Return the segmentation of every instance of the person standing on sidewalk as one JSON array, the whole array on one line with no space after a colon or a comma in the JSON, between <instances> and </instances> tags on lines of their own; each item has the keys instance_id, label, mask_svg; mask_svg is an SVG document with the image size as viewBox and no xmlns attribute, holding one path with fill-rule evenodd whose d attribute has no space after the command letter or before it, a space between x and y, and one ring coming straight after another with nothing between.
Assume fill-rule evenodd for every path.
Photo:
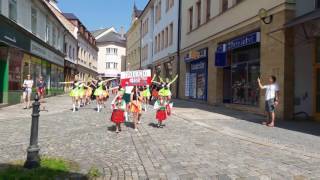
<instances>
[{"instance_id":1,"label":"person standing on sidewalk","mask_svg":"<svg viewBox=\"0 0 320 180\"><path fill-rule=\"evenodd\" d=\"M45 96L46 86L46 82L44 81L42 76L40 76L38 81L37 84L37 92L40 99L40 103L41 101L42 103Z\"/></svg>"},{"instance_id":2,"label":"person standing on sidewalk","mask_svg":"<svg viewBox=\"0 0 320 180\"><path fill-rule=\"evenodd\" d=\"M263 122L263 124L268 126L270 127L274 127L275 123L275 111L276 107L279 103L279 87L277 83L276 82L276 77L274 76L270 76L269 79L269 84L267 85L262 85L260 78L257 79L260 89L264 89L266 90L265 99L265 109L268 118L267 121Z\"/></svg>"},{"instance_id":3,"label":"person standing on sidewalk","mask_svg":"<svg viewBox=\"0 0 320 180\"><path fill-rule=\"evenodd\" d=\"M34 83L32 79L31 80L31 76L29 73L27 76L27 79L25 79L22 86L23 90L23 97L25 105L24 109L26 109L30 108L30 103L32 91L32 88Z\"/></svg>"}]
</instances>

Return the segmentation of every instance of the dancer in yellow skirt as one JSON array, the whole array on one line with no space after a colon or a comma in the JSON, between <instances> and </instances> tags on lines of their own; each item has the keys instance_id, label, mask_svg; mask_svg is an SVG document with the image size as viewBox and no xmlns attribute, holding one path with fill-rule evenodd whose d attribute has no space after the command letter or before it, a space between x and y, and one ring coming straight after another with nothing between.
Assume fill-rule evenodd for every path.
<instances>
[{"instance_id":1,"label":"dancer in yellow skirt","mask_svg":"<svg viewBox=\"0 0 320 180\"><path fill-rule=\"evenodd\" d=\"M116 79L116 78L106 80L102 81L101 78L98 81L97 86L98 86L94 93L95 97L96 95L97 107L97 112L100 112L104 103L104 99L109 96L108 92L106 92L106 89L105 84L110 81Z\"/></svg>"}]
</instances>

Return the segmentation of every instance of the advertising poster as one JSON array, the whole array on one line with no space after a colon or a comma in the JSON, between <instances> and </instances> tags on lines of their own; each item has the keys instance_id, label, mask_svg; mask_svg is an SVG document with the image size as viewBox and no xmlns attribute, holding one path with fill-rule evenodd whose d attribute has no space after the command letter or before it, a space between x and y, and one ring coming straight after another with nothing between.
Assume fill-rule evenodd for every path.
<instances>
[{"instance_id":1,"label":"advertising poster","mask_svg":"<svg viewBox=\"0 0 320 180\"><path fill-rule=\"evenodd\" d=\"M151 75L151 71L149 68L148 70L144 70L130 71L121 72L121 85L122 87L129 86L142 86L151 85L151 81L152 79Z\"/></svg>"}]
</instances>

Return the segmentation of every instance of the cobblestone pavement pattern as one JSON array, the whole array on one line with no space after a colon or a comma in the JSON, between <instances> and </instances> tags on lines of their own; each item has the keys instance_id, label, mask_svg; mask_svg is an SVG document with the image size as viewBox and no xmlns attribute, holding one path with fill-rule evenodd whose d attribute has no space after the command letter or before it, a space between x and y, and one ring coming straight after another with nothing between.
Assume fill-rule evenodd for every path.
<instances>
[{"instance_id":1,"label":"cobblestone pavement pattern","mask_svg":"<svg viewBox=\"0 0 320 180\"><path fill-rule=\"evenodd\" d=\"M108 105L101 113L94 112L94 105L90 105L75 113L70 110L71 103L69 97L59 96L48 99L45 105L48 112L41 112L40 122L39 143L41 147L41 154L61 157L75 161L80 165L82 173L86 173L91 167L96 166L103 172L103 179L214 179L225 180L234 179L263 180L272 179L287 180L320 179L320 140L319 136L281 128L268 128L257 123L264 117L236 111L226 110L221 107L217 107L212 111L203 105L177 100L174 113L166 123L165 128L161 129L155 128L154 111L145 112L142 117L142 123L137 133L128 126L123 126L123 132L118 135L114 132L113 124L109 120L111 111ZM25 153L29 140L31 117L31 110L21 110L22 104L0 109L0 164L20 159L25 159Z\"/></svg>"}]
</instances>

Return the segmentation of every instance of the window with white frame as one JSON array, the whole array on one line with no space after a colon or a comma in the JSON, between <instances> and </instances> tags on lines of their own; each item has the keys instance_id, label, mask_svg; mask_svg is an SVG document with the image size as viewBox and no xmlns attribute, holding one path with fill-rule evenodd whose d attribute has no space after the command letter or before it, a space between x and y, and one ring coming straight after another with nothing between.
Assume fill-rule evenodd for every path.
<instances>
[{"instance_id":1,"label":"window with white frame","mask_svg":"<svg viewBox=\"0 0 320 180\"><path fill-rule=\"evenodd\" d=\"M33 34L37 34L37 10L35 8L31 8L31 29Z\"/></svg>"},{"instance_id":2,"label":"window with white frame","mask_svg":"<svg viewBox=\"0 0 320 180\"><path fill-rule=\"evenodd\" d=\"M106 48L106 54L109 55L118 55L118 49L116 48Z\"/></svg>"},{"instance_id":3,"label":"window with white frame","mask_svg":"<svg viewBox=\"0 0 320 180\"><path fill-rule=\"evenodd\" d=\"M16 22L17 20L17 0L9 0L9 18L14 21Z\"/></svg>"}]
</instances>

